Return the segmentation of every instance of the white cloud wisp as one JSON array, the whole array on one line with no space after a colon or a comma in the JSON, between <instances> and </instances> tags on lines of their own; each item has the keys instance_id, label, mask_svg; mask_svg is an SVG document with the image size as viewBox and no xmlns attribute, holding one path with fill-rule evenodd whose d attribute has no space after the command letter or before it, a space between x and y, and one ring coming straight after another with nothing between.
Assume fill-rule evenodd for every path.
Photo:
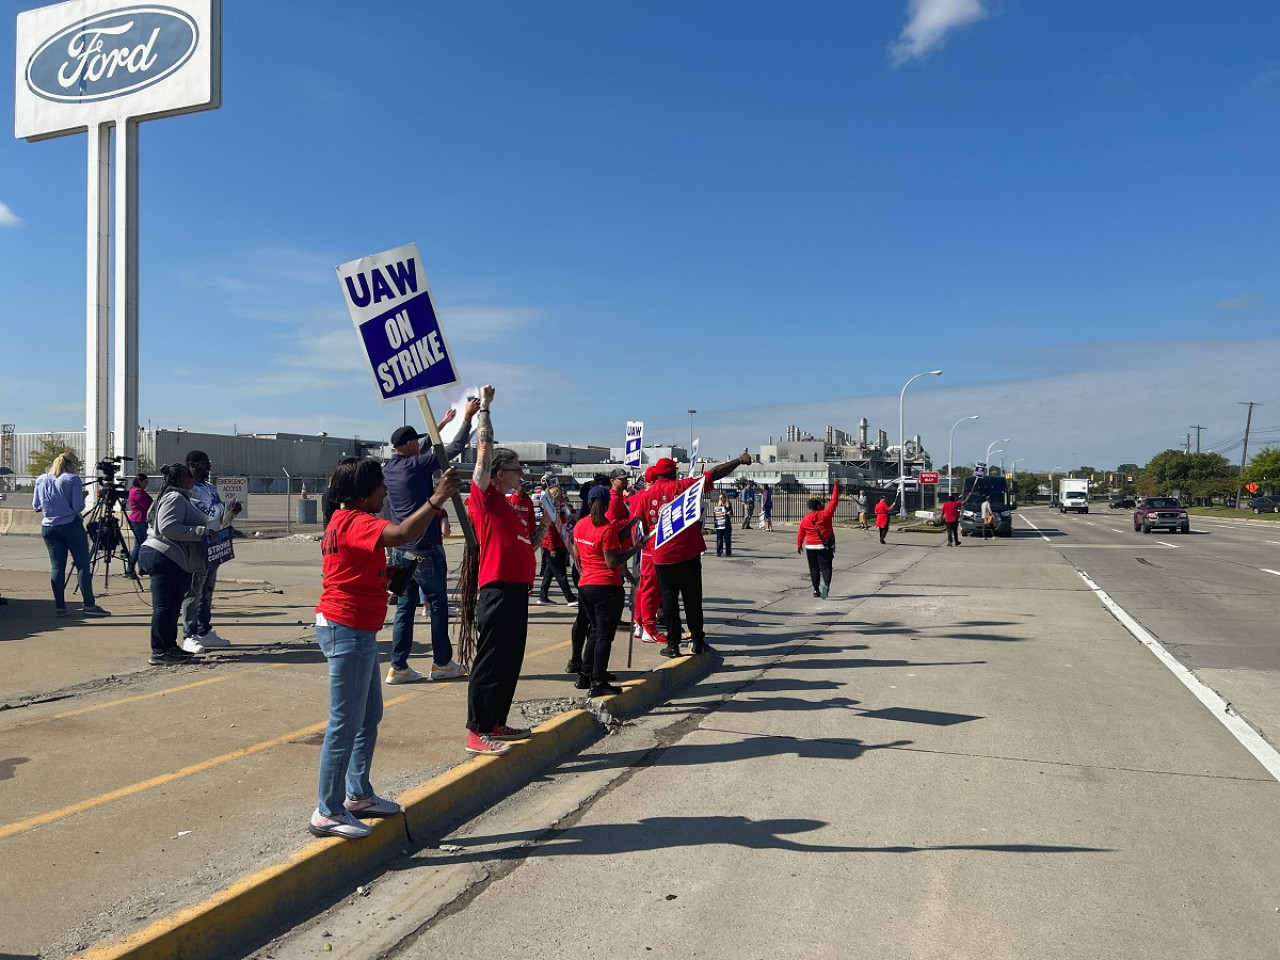
<instances>
[{"instance_id":1,"label":"white cloud wisp","mask_svg":"<svg viewBox=\"0 0 1280 960\"><path fill-rule=\"evenodd\" d=\"M949 34L958 29L986 18L991 14L984 4L985 0L909 0L907 21L897 39L889 48L890 58L896 68L911 59L924 59L935 49L943 45Z\"/></svg>"}]
</instances>

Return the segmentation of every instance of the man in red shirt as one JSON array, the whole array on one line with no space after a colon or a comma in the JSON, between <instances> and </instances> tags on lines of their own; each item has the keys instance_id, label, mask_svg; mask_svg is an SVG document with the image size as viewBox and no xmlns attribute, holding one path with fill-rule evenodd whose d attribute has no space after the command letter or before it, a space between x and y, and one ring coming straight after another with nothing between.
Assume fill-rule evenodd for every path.
<instances>
[{"instance_id":1,"label":"man in red shirt","mask_svg":"<svg viewBox=\"0 0 1280 960\"><path fill-rule=\"evenodd\" d=\"M506 498L505 491L522 483L523 469L517 454L508 448L495 447L489 410L495 391L491 385L482 388L481 402L476 419L477 456L467 505L479 542L479 565L475 616L476 648L468 686L467 752L498 755L510 748L506 741L528 739L529 729L509 727L507 722L525 652L528 622L528 596L535 576L535 561L528 523Z\"/></svg>"},{"instance_id":2,"label":"man in red shirt","mask_svg":"<svg viewBox=\"0 0 1280 960\"><path fill-rule=\"evenodd\" d=\"M639 581L633 596L633 619L635 623L634 636L645 643L659 643L658 615L660 604L660 595L653 563L653 551L651 544L643 547L640 554ZM639 505L646 490L638 490L626 501L632 519L642 519ZM645 471L644 484L651 484L654 478L652 465ZM645 533L649 528L643 527Z\"/></svg>"},{"instance_id":3,"label":"man in red shirt","mask_svg":"<svg viewBox=\"0 0 1280 960\"><path fill-rule=\"evenodd\" d=\"M941 511L947 534L947 546L961 546L958 530L962 501L953 494L949 494L947 500L941 505Z\"/></svg>"},{"instance_id":4,"label":"man in red shirt","mask_svg":"<svg viewBox=\"0 0 1280 960\"><path fill-rule=\"evenodd\" d=\"M692 653L696 655L706 651L702 602L701 555L706 548L700 524L687 527L652 553L664 613L666 645L661 652L666 657L680 656L682 629L679 602L682 598L692 646ZM753 463L751 456L745 452L736 459L719 465L698 476L679 479L677 464L669 458L662 458L652 467L653 483L629 503L631 514L642 521L646 535L657 525L661 508L704 477L708 490L740 465Z\"/></svg>"}]
</instances>

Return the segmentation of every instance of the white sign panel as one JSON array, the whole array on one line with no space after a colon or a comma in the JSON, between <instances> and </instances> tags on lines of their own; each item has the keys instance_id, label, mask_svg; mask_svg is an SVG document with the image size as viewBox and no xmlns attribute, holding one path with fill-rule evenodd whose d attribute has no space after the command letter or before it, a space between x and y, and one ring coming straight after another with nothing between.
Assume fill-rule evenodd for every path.
<instances>
[{"instance_id":1,"label":"white sign panel","mask_svg":"<svg viewBox=\"0 0 1280 960\"><path fill-rule=\"evenodd\" d=\"M691 444L690 455L690 467L689 476L697 475L699 463L699 439L694 439Z\"/></svg>"},{"instance_id":2,"label":"white sign panel","mask_svg":"<svg viewBox=\"0 0 1280 960\"><path fill-rule=\"evenodd\" d=\"M221 92L221 0L167 0L162 4L107 0L72 0L24 12L17 15L15 98L15 136L33 141L84 131L91 126L130 119L145 120L220 107Z\"/></svg>"},{"instance_id":3,"label":"white sign panel","mask_svg":"<svg viewBox=\"0 0 1280 960\"><path fill-rule=\"evenodd\" d=\"M351 316L368 359L379 394L385 403L457 383L459 379L431 295L416 244L410 244L340 265L336 269Z\"/></svg>"},{"instance_id":4,"label":"white sign panel","mask_svg":"<svg viewBox=\"0 0 1280 960\"><path fill-rule=\"evenodd\" d=\"M626 425L625 448L624 462L627 467L634 468L640 467L642 462L643 422L637 421L628 421Z\"/></svg>"},{"instance_id":5,"label":"white sign panel","mask_svg":"<svg viewBox=\"0 0 1280 960\"><path fill-rule=\"evenodd\" d=\"M215 487L223 503L228 505L233 499L241 505L241 511L237 518L248 518L248 477L218 477L215 482Z\"/></svg>"},{"instance_id":6,"label":"white sign panel","mask_svg":"<svg viewBox=\"0 0 1280 960\"><path fill-rule=\"evenodd\" d=\"M700 523L705 480L704 476L671 501L662 507L659 516L655 541L655 550L685 530Z\"/></svg>"},{"instance_id":7,"label":"white sign panel","mask_svg":"<svg viewBox=\"0 0 1280 960\"><path fill-rule=\"evenodd\" d=\"M973 477L985 477L987 470L987 464L979 462L974 464L973 471Z\"/></svg>"}]
</instances>

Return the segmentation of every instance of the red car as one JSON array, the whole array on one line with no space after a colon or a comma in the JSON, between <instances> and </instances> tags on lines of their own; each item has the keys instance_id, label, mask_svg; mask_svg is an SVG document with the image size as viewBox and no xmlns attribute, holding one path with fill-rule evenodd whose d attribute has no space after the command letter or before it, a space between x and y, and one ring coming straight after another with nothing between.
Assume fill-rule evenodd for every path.
<instances>
[{"instance_id":1,"label":"red car","mask_svg":"<svg viewBox=\"0 0 1280 960\"><path fill-rule=\"evenodd\" d=\"M1176 497L1147 497L1133 513L1134 530L1149 533L1154 529L1178 530L1183 533L1189 533L1189 516Z\"/></svg>"}]
</instances>

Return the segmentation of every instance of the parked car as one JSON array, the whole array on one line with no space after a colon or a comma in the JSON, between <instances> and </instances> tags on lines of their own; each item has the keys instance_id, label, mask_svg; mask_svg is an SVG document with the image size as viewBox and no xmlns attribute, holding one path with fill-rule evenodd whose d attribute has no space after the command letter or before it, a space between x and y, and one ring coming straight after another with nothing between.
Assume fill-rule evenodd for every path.
<instances>
[{"instance_id":1,"label":"parked car","mask_svg":"<svg viewBox=\"0 0 1280 960\"><path fill-rule=\"evenodd\" d=\"M1280 496L1274 495L1261 495L1255 497L1250 500L1248 506L1255 514L1280 512Z\"/></svg>"},{"instance_id":2,"label":"parked car","mask_svg":"<svg viewBox=\"0 0 1280 960\"><path fill-rule=\"evenodd\" d=\"M1136 505L1136 501L1131 497L1121 497L1110 502L1109 509L1134 509Z\"/></svg>"},{"instance_id":3,"label":"parked car","mask_svg":"<svg viewBox=\"0 0 1280 960\"><path fill-rule=\"evenodd\" d=\"M1178 530L1183 533L1189 533L1189 521L1188 514L1176 497L1146 497L1133 514L1134 530L1149 533L1154 529Z\"/></svg>"}]
</instances>

